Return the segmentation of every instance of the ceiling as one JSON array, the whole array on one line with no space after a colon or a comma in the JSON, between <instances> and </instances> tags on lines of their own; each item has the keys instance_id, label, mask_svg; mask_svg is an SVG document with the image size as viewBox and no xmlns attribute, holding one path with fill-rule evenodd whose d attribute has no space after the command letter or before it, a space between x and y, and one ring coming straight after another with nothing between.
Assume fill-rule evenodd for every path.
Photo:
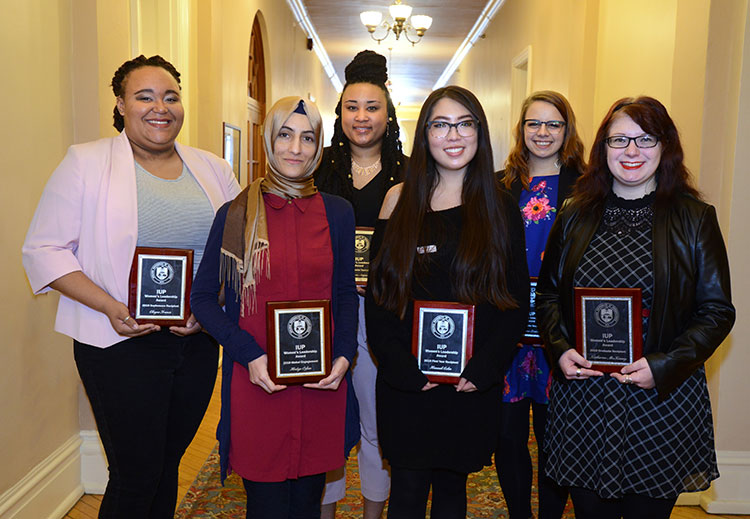
<instances>
[{"instance_id":1,"label":"ceiling","mask_svg":"<svg viewBox=\"0 0 750 519\"><path fill-rule=\"evenodd\" d=\"M425 14L433 17L433 24L419 43L413 46L402 37L397 41L392 33L379 44L373 41L359 17L359 12L369 10L380 11L389 22L388 7L394 0L361 0L357 1L327 0L303 0L308 16L342 83L345 82L344 69L356 53L365 49L373 50L384 55L389 60L389 75L394 103L403 105L421 105L484 10L488 0L402 0L413 7L412 14Z\"/></svg>"}]
</instances>

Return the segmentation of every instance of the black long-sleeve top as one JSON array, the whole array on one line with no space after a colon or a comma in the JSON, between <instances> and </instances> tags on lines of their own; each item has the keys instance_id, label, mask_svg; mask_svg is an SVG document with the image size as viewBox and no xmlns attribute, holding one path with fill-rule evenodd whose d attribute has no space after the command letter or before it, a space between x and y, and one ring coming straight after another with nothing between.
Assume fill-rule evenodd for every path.
<instances>
[{"instance_id":1,"label":"black long-sleeve top","mask_svg":"<svg viewBox=\"0 0 750 519\"><path fill-rule=\"evenodd\" d=\"M479 470L488 463L496 444L501 382L526 323L528 311L529 280L525 255L523 225L518 211L510 196L501 194L510 231L511 251L506 274L509 289L519 308L503 311L488 302L475 305L474 353L461 375L479 388L476 392L458 393L453 385L445 384L427 391L420 391L428 381L418 368L416 359L411 352L413 309L411 304L404 319L376 304L369 290L366 301L366 314L369 344L379 363L376 391L379 437L384 456L394 466L413 469L444 468L467 473ZM412 300L457 301L451 279L451 271L463 225L461 207L426 214L424 225L428 228L442 228L443 243L438 244L426 267L415 271L412 286ZM379 249L386 221L381 220L376 227L373 243L373 254Z\"/></svg>"}]
</instances>

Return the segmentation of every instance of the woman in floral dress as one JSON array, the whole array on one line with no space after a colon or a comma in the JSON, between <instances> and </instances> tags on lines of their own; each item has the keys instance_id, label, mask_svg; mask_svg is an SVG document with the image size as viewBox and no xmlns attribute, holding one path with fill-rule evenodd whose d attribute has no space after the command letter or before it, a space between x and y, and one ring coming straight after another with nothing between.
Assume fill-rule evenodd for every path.
<instances>
[{"instance_id":1,"label":"woman in floral dress","mask_svg":"<svg viewBox=\"0 0 750 519\"><path fill-rule=\"evenodd\" d=\"M525 226L526 254L530 276L536 277L540 268L548 235L559 207L571 191L573 185L583 169L583 146L576 130L574 113L565 97L554 91L541 91L533 94L525 100L515 132L516 143L507 160L506 169L502 172L504 184L518 203ZM499 481L505 497L511 519L526 519L532 516L531 504L532 464L527 444L529 432L529 407L533 410L534 430L538 445L542 445L549 397L550 369L545 357L542 344L525 344L520 344L512 364L505 377L501 415L501 428L495 456L495 463ZM567 492L544 475L545 456L539 448L539 518L560 519L567 500Z\"/></svg>"}]
</instances>

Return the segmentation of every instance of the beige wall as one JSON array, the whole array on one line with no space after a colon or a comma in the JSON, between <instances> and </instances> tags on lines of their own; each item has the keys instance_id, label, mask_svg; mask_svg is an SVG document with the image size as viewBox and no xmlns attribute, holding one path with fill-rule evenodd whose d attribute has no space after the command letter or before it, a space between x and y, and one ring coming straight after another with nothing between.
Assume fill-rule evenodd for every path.
<instances>
[{"instance_id":1,"label":"beige wall","mask_svg":"<svg viewBox=\"0 0 750 519\"><path fill-rule=\"evenodd\" d=\"M222 150L222 121L241 128L243 174L247 155L247 71L250 37L254 18L258 15L264 39L267 89L267 109L280 97L291 95L314 98L324 118L326 134L331 135L333 124L333 113L338 96L314 53L306 49L306 35L298 25L286 3L272 0L178 0L176 10L174 0L130 0L138 5L138 17L133 23L138 27L135 48L146 55L158 53L177 63L182 63L183 87L186 104L186 125L181 135L181 141L220 154ZM168 18L176 36L169 38L162 35L161 26L153 19Z\"/></svg>"},{"instance_id":2,"label":"beige wall","mask_svg":"<svg viewBox=\"0 0 750 519\"><path fill-rule=\"evenodd\" d=\"M74 139L71 99L71 0L29 0L22 2L4 2L0 19L0 67L5 71L0 86L0 97L4 98L0 128L0 138L3 160L3 187L0 191L0 219L3 223L0 235L1 265L3 293L0 302L3 336L0 353L0 441L2 452L0 467L0 494L16 483L33 467L78 432L77 381L73 365L71 341L52 331L57 298L54 294L33 298L21 264L21 247L27 226L47 178Z\"/></svg>"},{"instance_id":3,"label":"beige wall","mask_svg":"<svg viewBox=\"0 0 750 519\"><path fill-rule=\"evenodd\" d=\"M449 82L467 87L474 92L482 103L489 121L496 169L501 168L512 144L512 126L517 122L511 119L511 71L513 59L530 46L531 51L529 71L531 91L545 89L557 90L568 97L576 111L580 107L591 103L590 92L578 86L581 81L581 74L590 70L590 64L584 64L581 59L581 52L595 36L584 30L587 7L590 2L585 0L562 0L551 2L536 0L507 0L498 12L486 32L486 37L479 40ZM584 117L580 128L585 137L589 136L591 125Z\"/></svg>"},{"instance_id":4,"label":"beige wall","mask_svg":"<svg viewBox=\"0 0 750 519\"><path fill-rule=\"evenodd\" d=\"M733 274L733 299L738 311L738 318L730 338L708 365L717 424L717 444L719 448L731 451L750 450L750 439L746 433L750 424L750 409L747 404L747 383L746 366L750 365L750 351L747 347L747 339L750 335L750 324L745 317L750 309L749 284L743 270L750 252L750 240L748 236L746 219L743 215L745 204L744 197L750 188L746 165L750 159L750 130L746 119L750 113L750 71L747 60L750 55L750 34L746 33L750 21L747 0L731 2L712 2L709 27L710 34L703 114L705 122L702 133L703 151L699 187L717 207L719 218L729 250L730 264Z\"/></svg>"},{"instance_id":5,"label":"beige wall","mask_svg":"<svg viewBox=\"0 0 750 519\"><path fill-rule=\"evenodd\" d=\"M552 3L540 0L507 0L486 32L486 38L479 40L453 77L451 82L471 88L480 98L489 118L496 167L501 167L513 143L511 130L516 121L511 115L511 71L513 59L530 46L530 92L545 89L558 90L569 99L578 119L580 132L586 144L590 144L599 123L609 107L617 99L627 96L650 95L659 99L669 108L683 131L688 165L697 171L700 163L701 111L695 109L695 99L702 99L704 81L709 2L705 0L634 0L627 5L609 0L562 0ZM636 12L638 23L623 23L623 17Z\"/></svg>"}]
</instances>

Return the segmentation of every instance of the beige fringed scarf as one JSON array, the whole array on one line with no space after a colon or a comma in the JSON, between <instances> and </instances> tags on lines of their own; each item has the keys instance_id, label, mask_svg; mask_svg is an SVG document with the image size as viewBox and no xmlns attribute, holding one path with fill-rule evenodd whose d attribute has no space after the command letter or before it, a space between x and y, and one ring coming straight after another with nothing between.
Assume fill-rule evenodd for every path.
<instances>
[{"instance_id":1,"label":"beige fringed scarf","mask_svg":"<svg viewBox=\"0 0 750 519\"><path fill-rule=\"evenodd\" d=\"M321 117L315 104L298 97L284 97L273 105L266 116L263 131L267 166L265 176L254 181L232 202L228 210L222 241L220 269L220 279L227 281L241 300L241 315L245 316L249 307L252 314L256 311L255 291L260 275L270 278L270 256L266 214L263 198L263 193L272 193L284 198L291 199L311 196L318 192L313 181L313 173L317 168L322 157L323 141ZM273 143L283 125L295 111L299 113L302 108L314 131L317 148L315 155L308 164L304 175L294 179L283 176L280 172L273 151Z\"/></svg>"}]
</instances>

